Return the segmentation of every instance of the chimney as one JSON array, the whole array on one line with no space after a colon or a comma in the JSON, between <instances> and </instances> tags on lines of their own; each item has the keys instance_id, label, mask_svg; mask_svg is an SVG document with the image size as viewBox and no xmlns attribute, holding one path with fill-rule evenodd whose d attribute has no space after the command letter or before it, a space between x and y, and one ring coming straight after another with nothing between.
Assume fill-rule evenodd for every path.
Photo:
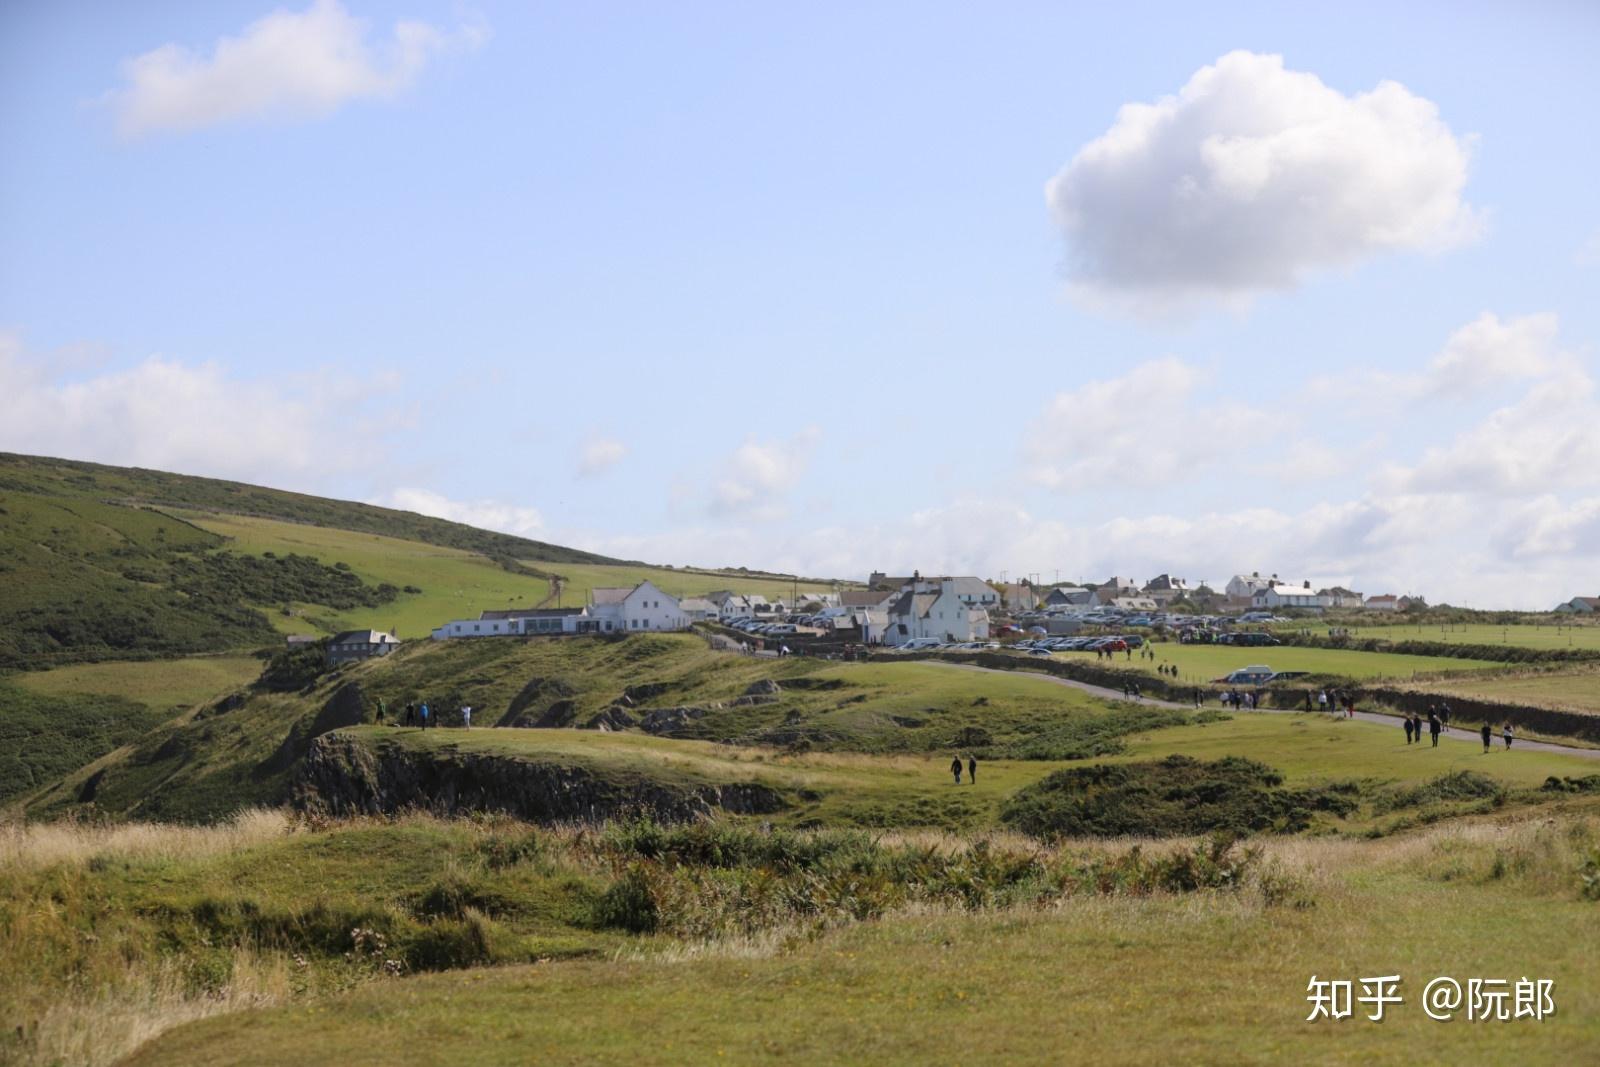
<instances>
[{"instance_id":1,"label":"chimney","mask_svg":"<svg viewBox=\"0 0 1600 1067\"><path fill-rule=\"evenodd\" d=\"M1305 580L1303 584L1304 588L1308 590L1311 588L1311 584L1309 580Z\"/></svg>"}]
</instances>

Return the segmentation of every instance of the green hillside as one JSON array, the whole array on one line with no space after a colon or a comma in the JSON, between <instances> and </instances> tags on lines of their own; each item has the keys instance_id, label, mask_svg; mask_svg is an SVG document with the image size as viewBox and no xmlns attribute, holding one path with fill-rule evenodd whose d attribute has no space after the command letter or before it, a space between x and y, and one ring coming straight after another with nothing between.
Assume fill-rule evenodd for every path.
<instances>
[{"instance_id":1,"label":"green hillside","mask_svg":"<svg viewBox=\"0 0 1600 1067\"><path fill-rule=\"evenodd\" d=\"M391 628L405 638L423 637L443 622L493 608L584 603L592 587L651 580L678 596L730 587L775 598L835 585L754 572L650 567L403 512L210 479L0 453L0 624L0 667L36 668L89 660L160 657L263 648L292 633L327 634L350 628Z\"/></svg>"},{"instance_id":2,"label":"green hillside","mask_svg":"<svg viewBox=\"0 0 1600 1067\"><path fill-rule=\"evenodd\" d=\"M323 498L229 481L135 468L123 468L69 460L0 453L0 491L21 492L61 499L101 501L161 508L180 508L270 518L316 526L373 533L495 557L555 563L624 563L599 555L395 509Z\"/></svg>"}]
</instances>

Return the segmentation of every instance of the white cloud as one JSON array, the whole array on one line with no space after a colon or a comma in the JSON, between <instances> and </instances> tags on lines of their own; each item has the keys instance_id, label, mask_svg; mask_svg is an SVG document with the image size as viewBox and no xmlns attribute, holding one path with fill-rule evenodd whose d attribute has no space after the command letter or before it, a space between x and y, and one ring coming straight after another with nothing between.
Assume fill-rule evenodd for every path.
<instances>
[{"instance_id":1,"label":"white cloud","mask_svg":"<svg viewBox=\"0 0 1600 1067\"><path fill-rule=\"evenodd\" d=\"M1106 485L1152 487L1194 477L1198 469L1230 448L1235 435L1260 427L1266 420L1242 404L1206 401L1196 395L1206 375L1180 359L1169 358L1138 365L1121 377L1092 382L1057 394L1026 432L1023 449L1028 479L1052 489L1073 490ZM1180 433L1203 422L1209 426L1227 426L1228 433Z\"/></svg>"},{"instance_id":2,"label":"white cloud","mask_svg":"<svg viewBox=\"0 0 1600 1067\"><path fill-rule=\"evenodd\" d=\"M710 508L714 514L747 516L770 521L783 515L782 498L799 480L809 465L811 454L821 434L816 428L810 427L785 440L762 442L752 439L739 446L724 464L723 472L712 488Z\"/></svg>"},{"instance_id":3,"label":"white cloud","mask_svg":"<svg viewBox=\"0 0 1600 1067\"><path fill-rule=\"evenodd\" d=\"M544 530L543 518L536 509L492 500L457 501L430 490L411 487L400 487L372 502L380 505L465 524L479 528L527 537L540 537Z\"/></svg>"},{"instance_id":4,"label":"white cloud","mask_svg":"<svg viewBox=\"0 0 1600 1067\"><path fill-rule=\"evenodd\" d=\"M1445 346L1430 363L1423 382L1425 390L1432 393L1461 395L1476 393L1508 381L1532 379L1549 373L1558 363L1557 338L1559 321L1553 313L1536 314L1501 320L1496 314L1484 312L1479 317L1454 332Z\"/></svg>"},{"instance_id":5,"label":"white cloud","mask_svg":"<svg viewBox=\"0 0 1600 1067\"><path fill-rule=\"evenodd\" d=\"M580 455L578 467L578 475L586 477L596 476L610 470L627 455L627 447L623 442L609 438L597 437L589 440L584 446Z\"/></svg>"},{"instance_id":6,"label":"white cloud","mask_svg":"<svg viewBox=\"0 0 1600 1067\"><path fill-rule=\"evenodd\" d=\"M1238 306L1260 292L1293 287L1311 271L1350 264L1389 249L1440 249L1473 237L1480 223L1462 197L1469 165L1469 144L1441 122L1435 105L1390 80L1350 97L1330 88L1313 74L1286 70L1281 56L1235 51L1196 72L1176 96L1122 106L1113 127L1083 148L1046 186L1047 202L1067 241L1069 278L1075 293L1086 300L1164 313L1213 299Z\"/></svg>"},{"instance_id":7,"label":"white cloud","mask_svg":"<svg viewBox=\"0 0 1600 1067\"><path fill-rule=\"evenodd\" d=\"M154 356L131 368L63 381L58 364L29 356L15 336L0 334L0 449L170 470L282 485L286 479L304 483L331 473L362 469L368 457L344 446L352 435L362 436L375 428L364 407L392 388L393 382L348 382L330 378L245 380L231 376L216 363L189 364Z\"/></svg>"},{"instance_id":8,"label":"white cloud","mask_svg":"<svg viewBox=\"0 0 1600 1067\"><path fill-rule=\"evenodd\" d=\"M208 56L170 42L123 63L124 86L107 94L121 133L129 138L154 132L191 130L235 120L288 119L325 116L351 100L392 97L412 84L433 56L447 49L477 47L487 36L482 25L465 25L450 33L416 20L398 20L387 37L369 41L367 23L350 15L337 0L317 0L303 13L278 9L247 26L241 35L219 39Z\"/></svg>"}]
</instances>

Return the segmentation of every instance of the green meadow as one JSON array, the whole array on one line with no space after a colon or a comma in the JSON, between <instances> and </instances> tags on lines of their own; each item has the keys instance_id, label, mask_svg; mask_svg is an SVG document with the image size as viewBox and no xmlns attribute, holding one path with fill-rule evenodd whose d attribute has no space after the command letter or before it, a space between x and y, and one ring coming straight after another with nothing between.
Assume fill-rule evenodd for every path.
<instances>
[{"instance_id":1,"label":"green meadow","mask_svg":"<svg viewBox=\"0 0 1600 1067\"><path fill-rule=\"evenodd\" d=\"M1555 669L1533 669L1498 672L1480 679L1469 676L1455 677L1424 683L1419 688L1451 695L1589 713L1600 714L1600 669L1590 665Z\"/></svg>"},{"instance_id":2,"label":"green meadow","mask_svg":"<svg viewBox=\"0 0 1600 1067\"><path fill-rule=\"evenodd\" d=\"M1600 625L1588 622L1571 623L1558 616L1552 616L1550 622L1497 625L1482 623L1437 623L1423 619L1382 624L1367 622L1348 624L1338 621L1304 620L1278 626L1279 630L1296 631L1309 628L1313 635L1325 635L1331 625L1348 631L1352 639L1375 639L1391 641L1424 641L1468 645L1498 645L1546 650L1563 649L1600 650Z\"/></svg>"},{"instance_id":3,"label":"green meadow","mask_svg":"<svg viewBox=\"0 0 1600 1067\"><path fill-rule=\"evenodd\" d=\"M168 709L197 704L247 685L260 674L264 661L254 656L218 654L186 656L175 659L107 662L70 665L43 671L21 672L11 677L16 684L33 692L59 697L88 694L122 697L155 709Z\"/></svg>"},{"instance_id":4,"label":"green meadow","mask_svg":"<svg viewBox=\"0 0 1600 1067\"><path fill-rule=\"evenodd\" d=\"M1177 666L1181 682L1203 683L1218 680L1234 670L1253 665L1266 665L1277 671L1306 671L1313 675L1369 681L1382 680L1409 681L1416 677L1438 673L1480 670L1501 665L1491 661L1393 653L1280 646L1268 647L1248 647L1160 642L1151 646L1156 654L1156 660L1140 659L1136 649L1131 660L1123 653L1114 657L1117 666L1134 667L1154 674L1157 666ZM1095 660L1092 653L1062 652L1057 657Z\"/></svg>"}]
</instances>

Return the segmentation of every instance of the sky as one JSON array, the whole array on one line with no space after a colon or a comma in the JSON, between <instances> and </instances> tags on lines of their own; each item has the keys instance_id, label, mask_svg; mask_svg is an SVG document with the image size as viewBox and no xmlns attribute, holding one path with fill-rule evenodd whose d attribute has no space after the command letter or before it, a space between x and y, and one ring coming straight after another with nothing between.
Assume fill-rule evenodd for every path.
<instances>
[{"instance_id":1,"label":"sky","mask_svg":"<svg viewBox=\"0 0 1600 1067\"><path fill-rule=\"evenodd\" d=\"M1071 580L1170 573L1215 584L1249 571L1481 607L1543 608L1600 590L1600 118L1600 6L1574 2L1315 5L1069 4L522 4L329 0L103 3L11 0L0 22L0 450L160 468L395 506L609 554L675 565L744 565L854 580L876 570Z\"/></svg>"}]
</instances>

